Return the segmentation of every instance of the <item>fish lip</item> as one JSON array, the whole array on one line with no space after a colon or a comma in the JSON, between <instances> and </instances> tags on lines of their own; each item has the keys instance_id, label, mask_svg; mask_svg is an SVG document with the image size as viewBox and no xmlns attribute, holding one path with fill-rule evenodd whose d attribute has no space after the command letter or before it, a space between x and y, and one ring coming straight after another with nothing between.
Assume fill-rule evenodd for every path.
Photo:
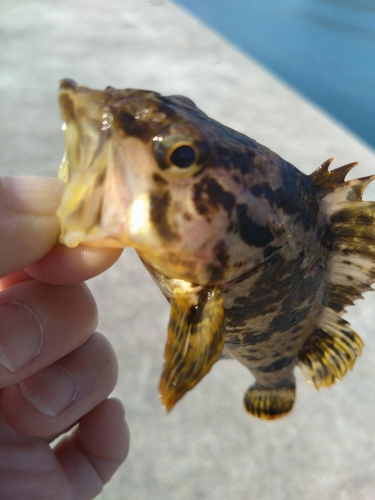
<instances>
[{"instance_id":1,"label":"fish lip","mask_svg":"<svg viewBox=\"0 0 375 500\"><path fill-rule=\"evenodd\" d=\"M67 85L76 84L71 80L66 79L66 81L61 82L59 96L60 109L62 121L61 126L64 133L65 153L65 157L71 169L76 167L80 162L80 147L81 133L77 118L75 98L73 96L71 91L72 87Z\"/></svg>"},{"instance_id":2,"label":"fish lip","mask_svg":"<svg viewBox=\"0 0 375 500\"><path fill-rule=\"evenodd\" d=\"M70 166L70 170L77 170L81 164L82 169L87 167L86 162L94 159L111 133L112 125L112 114L108 107L106 107L106 97L104 92L96 91L78 85L73 79L65 78L60 81L59 97L60 109L62 120L62 129L64 132L64 139L66 151L66 157ZM86 154L82 151L82 144L85 144ZM104 125L104 111L106 114L106 120Z\"/></svg>"},{"instance_id":3,"label":"fish lip","mask_svg":"<svg viewBox=\"0 0 375 500\"><path fill-rule=\"evenodd\" d=\"M60 82L60 91L65 90L72 91L76 92L78 88L78 84L72 79L68 78L63 78Z\"/></svg>"}]
</instances>

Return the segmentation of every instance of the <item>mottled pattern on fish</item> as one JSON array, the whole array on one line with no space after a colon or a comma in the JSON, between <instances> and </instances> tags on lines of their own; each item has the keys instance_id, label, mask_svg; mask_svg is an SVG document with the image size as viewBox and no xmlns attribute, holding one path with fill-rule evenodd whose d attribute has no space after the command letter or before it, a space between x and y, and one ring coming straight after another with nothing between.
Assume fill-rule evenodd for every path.
<instances>
[{"instance_id":1,"label":"mottled pattern on fish","mask_svg":"<svg viewBox=\"0 0 375 500\"><path fill-rule=\"evenodd\" d=\"M67 151L58 175L69 183L58 214L62 224L61 242L72 247L80 244L133 246L171 305L164 369L160 384L162 400L168 410L205 375L220 357L233 357L250 370L256 381L245 394L245 407L251 414L268 419L277 418L291 410L295 396L294 367L299 364L307 378L315 387L328 386L344 376L362 350L362 341L342 317L345 308L375 281L375 256L374 203L361 201L363 192L373 177L345 182L345 176L355 163L329 171L330 159L310 175L306 175L265 147L209 118L188 99L180 96L165 97L151 91L106 89L98 91L79 86L70 80L63 80L60 93Z\"/></svg>"}]
</instances>

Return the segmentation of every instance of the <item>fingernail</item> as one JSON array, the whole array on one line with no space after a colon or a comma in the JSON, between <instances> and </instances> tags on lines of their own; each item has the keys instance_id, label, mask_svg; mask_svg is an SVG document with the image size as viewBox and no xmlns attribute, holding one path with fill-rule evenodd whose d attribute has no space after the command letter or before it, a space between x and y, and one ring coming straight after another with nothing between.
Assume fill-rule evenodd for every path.
<instances>
[{"instance_id":1,"label":"fingernail","mask_svg":"<svg viewBox=\"0 0 375 500\"><path fill-rule=\"evenodd\" d=\"M25 366L40 353L43 342L43 333L42 326L37 316L29 308L22 304L16 302L0 305L0 363L5 367L12 372L16 372Z\"/></svg>"},{"instance_id":2,"label":"fingernail","mask_svg":"<svg viewBox=\"0 0 375 500\"><path fill-rule=\"evenodd\" d=\"M28 401L42 413L49 416L56 417L72 404L73 401L77 399L78 391L78 385L68 371L57 365L52 365L45 368L21 382L20 387L23 394L27 401Z\"/></svg>"},{"instance_id":3,"label":"fingernail","mask_svg":"<svg viewBox=\"0 0 375 500\"><path fill-rule=\"evenodd\" d=\"M60 203L61 197L65 187L65 183L59 180L53 178L32 176L25 176L13 177L5 176L1 178L1 185L2 197L10 209L16 213L25 213L37 215L54 215Z\"/></svg>"}]
</instances>

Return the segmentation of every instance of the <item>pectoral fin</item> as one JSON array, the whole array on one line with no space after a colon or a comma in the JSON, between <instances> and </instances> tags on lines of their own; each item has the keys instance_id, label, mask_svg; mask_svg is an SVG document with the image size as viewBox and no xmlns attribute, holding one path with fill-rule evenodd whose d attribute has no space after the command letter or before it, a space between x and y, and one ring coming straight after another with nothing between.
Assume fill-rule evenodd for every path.
<instances>
[{"instance_id":1,"label":"pectoral fin","mask_svg":"<svg viewBox=\"0 0 375 500\"><path fill-rule=\"evenodd\" d=\"M161 377L159 389L163 403L169 412L178 401L204 377L219 358L223 348L225 339L225 316L223 300L219 288L195 287L195 290L181 290L175 291L170 301L171 307L170 321L168 328L168 337L165 352L164 370Z\"/></svg>"}]
</instances>

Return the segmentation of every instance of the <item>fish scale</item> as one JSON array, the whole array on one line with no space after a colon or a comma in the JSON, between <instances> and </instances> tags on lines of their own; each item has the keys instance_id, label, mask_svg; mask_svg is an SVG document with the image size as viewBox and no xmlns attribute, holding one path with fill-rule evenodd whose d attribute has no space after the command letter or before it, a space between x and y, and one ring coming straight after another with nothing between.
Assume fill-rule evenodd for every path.
<instances>
[{"instance_id":1,"label":"fish scale","mask_svg":"<svg viewBox=\"0 0 375 500\"><path fill-rule=\"evenodd\" d=\"M162 400L168 411L205 376L217 359L231 357L249 369L255 380L245 393L244 406L250 414L266 419L275 419L288 413L294 405L296 391L294 369L298 365L310 383L317 388L329 386L344 376L362 350L363 342L342 317L346 307L368 290L375 279L375 203L362 201L363 192L375 176L344 181L355 162L330 171L331 158L307 176L264 146L208 117L189 99L182 96L162 96L156 92L130 89L93 90L66 79L61 82L59 95L67 150L57 176L66 181L67 186L57 214L61 223L60 243L73 247L80 244L134 248L171 306L164 363L159 388Z\"/></svg>"}]
</instances>

